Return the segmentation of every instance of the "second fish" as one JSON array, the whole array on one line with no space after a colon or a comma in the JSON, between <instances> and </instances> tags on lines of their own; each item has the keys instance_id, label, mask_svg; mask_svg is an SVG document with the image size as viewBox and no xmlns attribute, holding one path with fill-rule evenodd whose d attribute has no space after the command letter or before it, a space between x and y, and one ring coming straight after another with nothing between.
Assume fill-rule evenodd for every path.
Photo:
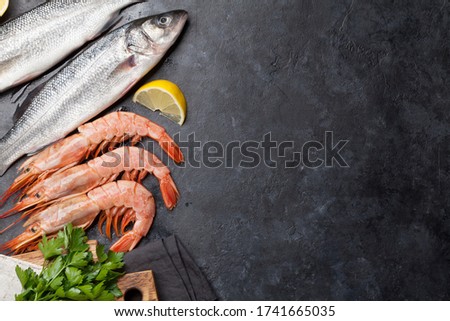
<instances>
[{"instance_id":1,"label":"second fish","mask_svg":"<svg viewBox=\"0 0 450 321\"><path fill-rule=\"evenodd\" d=\"M158 64L181 33L188 18L187 12L179 10L134 21L110 33L97 41L76 57L47 82L34 94L29 97L21 108L25 111L12 128L0 141L0 176L4 173L15 161L24 155L33 153L46 146L62 138L109 107L122 97L143 77L154 67Z\"/></svg>"},{"instance_id":2,"label":"second fish","mask_svg":"<svg viewBox=\"0 0 450 321\"><path fill-rule=\"evenodd\" d=\"M0 92L29 81L45 72L60 62L70 54L101 33L117 21L119 10L138 2L142 0L56 0L48 1L28 12L0 26Z\"/></svg>"}]
</instances>

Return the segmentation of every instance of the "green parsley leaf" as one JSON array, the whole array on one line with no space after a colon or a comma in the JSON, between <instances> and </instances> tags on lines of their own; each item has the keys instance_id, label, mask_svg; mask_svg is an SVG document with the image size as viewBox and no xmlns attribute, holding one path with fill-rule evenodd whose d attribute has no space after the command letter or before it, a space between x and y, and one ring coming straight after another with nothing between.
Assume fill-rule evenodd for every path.
<instances>
[{"instance_id":1,"label":"green parsley leaf","mask_svg":"<svg viewBox=\"0 0 450 321\"><path fill-rule=\"evenodd\" d=\"M62 256L58 256L54 261L50 263L45 267L43 269L41 273L42 278L48 281L52 281L55 278L59 276L62 272L64 268L65 263Z\"/></svg>"},{"instance_id":2,"label":"green parsley leaf","mask_svg":"<svg viewBox=\"0 0 450 321\"><path fill-rule=\"evenodd\" d=\"M65 234L69 236L67 237L68 241L68 244L65 244L68 251L73 252L84 252L88 250L90 246L85 242L87 242L87 238L83 229L79 228L74 229L73 230L72 225L70 225L65 228L69 231Z\"/></svg>"},{"instance_id":3,"label":"green parsley leaf","mask_svg":"<svg viewBox=\"0 0 450 321\"><path fill-rule=\"evenodd\" d=\"M55 291L55 295L61 299L62 299L66 298L65 291L64 292L64 287L62 286L60 287Z\"/></svg>"},{"instance_id":4,"label":"green parsley leaf","mask_svg":"<svg viewBox=\"0 0 450 321\"><path fill-rule=\"evenodd\" d=\"M35 292L39 295L36 297L40 298L38 297L46 290L48 286L48 282L44 279L40 278L35 289Z\"/></svg>"},{"instance_id":5,"label":"green parsley leaf","mask_svg":"<svg viewBox=\"0 0 450 321\"><path fill-rule=\"evenodd\" d=\"M48 240L46 236L44 235L41 242L38 246L41 251L43 254L45 259L48 260L61 254L63 251L62 244L63 246L63 240L58 237L53 239Z\"/></svg>"},{"instance_id":6,"label":"green parsley leaf","mask_svg":"<svg viewBox=\"0 0 450 321\"><path fill-rule=\"evenodd\" d=\"M70 299L72 300L79 301L83 301L87 300L87 296L84 294L83 294L81 290L77 288L70 288L69 290L65 292L65 296Z\"/></svg>"},{"instance_id":7,"label":"green parsley leaf","mask_svg":"<svg viewBox=\"0 0 450 321\"><path fill-rule=\"evenodd\" d=\"M98 260L98 262L102 263L106 261L108 258L108 254L106 253L103 245L97 245L96 249L96 253Z\"/></svg>"},{"instance_id":8,"label":"green parsley leaf","mask_svg":"<svg viewBox=\"0 0 450 321\"><path fill-rule=\"evenodd\" d=\"M59 287L60 288L64 280L64 277L62 276L58 277L57 277L50 282L50 284L49 284L52 289L56 291Z\"/></svg>"},{"instance_id":9,"label":"green parsley leaf","mask_svg":"<svg viewBox=\"0 0 450 321\"><path fill-rule=\"evenodd\" d=\"M15 270L18 277L21 283L22 287L26 288L28 285L28 284L32 283L32 284L36 283L36 280L38 277L37 273L35 272L30 268L24 270L18 266L16 266Z\"/></svg>"},{"instance_id":10,"label":"green parsley leaf","mask_svg":"<svg viewBox=\"0 0 450 321\"><path fill-rule=\"evenodd\" d=\"M68 256L68 261L70 266L77 267L83 267L87 266L90 260L89 257L89 253L87 252L71 252Z\"/></svg>"},{"instance_id":11,"label":"green parsley leaf","mask_svg":"<svg viewBox=\"0 0 450 321\"><path fill-rule=\"evenodd\" d=\"M15 295L15 300L18 301L27 301L27 298L34 292L33 290L29 288L23 292Z\"/></svg>"},{"instance_id":12,"label":"green parsley leaf","mask_svg":"<svg viewBox=\"0 0 450 321\"><path fill-rule=\"evenodd\" d=\"M96 297L98 297L105 289L104 282L101 282L95 286L92 291L92 294Z\"/></svg>"},{"instance_id":13,"label":"green parsley leaf","mask_svg":"<svg viewBox=\"0 0 450 321\"><path fill-rule=\"evenodd\" d=\"M115 296L111 293L107 291L102 291L100 295L96 297L96 300L99 301L111 301L115 299Z\"/></svg>"},{"instance_id":14,"label":"green parsley leaf","mask_svg":"<svg viewBox=\"0 0 450 321\"><path fill-rule=\"evenodd\" d=\"M65 271L65 275L67 279L66 285L67 284L71 287L77 285L79 285L83 280L82 271L74 267L66 267Z\"/></svg>"},{"instance_id":15,"label":"green parsley leaf","mask_svg":"<svg viewBox=\"0 0 450 321\"><path fill-rule=\"evenodd\" d=\"M111 251L109 251L108 254L108 261L111 262L114 267L114 269L120 268L124 266L123 259L125 254L120 252L118 253Z\"/></svg>"},{"instance_id":16,"label":"green parsley leaf","mask_svg":"<svg viewBox=\"0 0 450 321\"><path fill-rule=\"evenodd\" d=\"M106 280L109 270L108 268L102 267L99 272L95 279L97 281L101 281L99 282Z\"/></svg>"},{"instance_id":17,"label":"green parsley leaf","mask_svg":"<svg viewBox=\"0 0 450 321\"><path fill-rule=\"evenodd\" d=\"M116 284L114 284L108 288L106 289L117 298L122 297L123 295L123 294L119 288L118 288Z\"/></svg>"},{"instance_id":18,"label":"green parsley leaf","mask_svg":"<svg viewBox=\"0 0 450 321\"><path fill-rule=\"evenodd\" d=\"M87 296L89 300L95 300L95 297L92 292L93 288L94 287L90 284L88 284L84 285L78 286L78 290L79 289Z\"/></svg>"},{"instance_id":19,"label":"green parsley leaf","mask_svg":"<svg viewBox=\"0 0 450 321\"><path fill-rule=\"evenodd\" d=\"M17 301L25 301L76 300L112 300L123 295L117 286L117 281L123 274L121 270L124 265L123 260L123 253L106 252L103 245L99 245L96 250L99 261L95 262L87 244L87 238L84 231L69 224L53 238L48 239L44 236L39 246L46 259L43 269L39 275L30 269L24 270L19 267L16 268L16 273L23 287L23 292L15 296Z\"/></svg>"}]
</instances>

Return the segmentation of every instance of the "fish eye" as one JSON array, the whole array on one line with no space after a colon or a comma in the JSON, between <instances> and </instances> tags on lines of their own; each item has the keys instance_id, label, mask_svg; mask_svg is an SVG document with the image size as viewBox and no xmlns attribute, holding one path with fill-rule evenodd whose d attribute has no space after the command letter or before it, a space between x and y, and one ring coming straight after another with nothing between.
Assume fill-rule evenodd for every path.
<instances>
[{"instance_id":1,"label":"fish eye","mask_svg":"<svg viewBox=\"0 0 450 321\"><path fill-rule=\"evenodd\" d=\"M164 26L168 26L170 23L172 19L171 18L166 16L163 16L159 18L158 23L160 25Z\"/></svg>"},{"instance_id":2,"label":"fish eye","mask_svg":"<svg viewBox=\"0 0 450 321\"><path fill-rule=\"evenodd\" d=\"M25 169L25 173L29 173L31 171L31 167L30 169L29 167Z\"/></svg>"},{"instance_id":3,"label":"fish eye","mask_svg":"<svg viewBox=\"0 0 450 321\"><path fill-rule=\"evenodd\" d=\"M41 196L39 192L35 194L36 199L37 198L40 198Z\"/></svg>"},{"instance_id":4,"label":"fish eye","mask_svg":"<svg viewBox=\"0 0 450 321\"><path fill-rule=\"evenodd\" d=\"M33 226L30 228L30 230L32 233L36 233L37 232L37 228Z\"/></svg>"}]
</instances>

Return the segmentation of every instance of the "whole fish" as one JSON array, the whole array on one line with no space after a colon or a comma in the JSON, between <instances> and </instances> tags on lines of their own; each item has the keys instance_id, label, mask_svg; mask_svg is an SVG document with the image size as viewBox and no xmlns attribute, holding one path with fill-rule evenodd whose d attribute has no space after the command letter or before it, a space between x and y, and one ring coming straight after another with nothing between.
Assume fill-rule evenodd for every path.
<instances>
[{"instance_id":1,"label":"whole fish","mask_svg":"<svg viewBox=\"0 0 450 321\"><path fill-rule=\"evenodd\" d=\"M117 19L120 10L135 3L143 1L137 0L51 0L0 26L0 93L15 86L29 81L42 74L63 60L70 54L97 36L111 26Z\"/></svg>"},{"instance_id":2,"label":"whole fish","mask_svg":"<svg viewBox=\"0 0 450 321\"><path fill-rule=\"evenodd\" d=\"M157 65L181 33L187 20L187 12L179 10L137 20L109 33L89 46L51 78L31 97L24 102L25 111L12 128L0 141L0 176L4 173L8 167L23 155L33 153L46 146L64 137L82 124L91 119L123 97L141 78Z\"/></svg>"}]
</instances>

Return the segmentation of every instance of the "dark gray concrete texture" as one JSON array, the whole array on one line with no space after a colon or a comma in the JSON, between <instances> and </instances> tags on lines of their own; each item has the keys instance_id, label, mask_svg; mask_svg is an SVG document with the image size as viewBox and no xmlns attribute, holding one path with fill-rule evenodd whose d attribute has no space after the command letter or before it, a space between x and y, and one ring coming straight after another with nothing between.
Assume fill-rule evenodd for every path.
<instances>
[{"instance_id":1,"label":"dark gray concrete texture","mask_svg":"<svg viewBox=\"0 0 450 321\"><path fill-rule=\"evenodd\" d=\"M450 300L449 142L450 63L450 5L448 1L367 1L349 0L327 1L257 1L155 0L126 10L124 14L127 20L174 9L186 9L191 17L185 32L166 60L141 83L154 79L168 79L178 84L185 93L189 105L187 123L181 128L160 116L132 103L130 94L109 110L124 106L161 124L172 135L179 133L183 141L192 132L200 142L217 141L225 145L233 141L261 141L269 131L274 141L294 141L295 148L286 150L286 157L272 157L277 163L273 169L262 162L254 168L241 168L238 162L244 158L235 152L226 159L235 161L231 168L179 167L169 163L182 197L178 206L172 213L164 209L156 179L148 178L144 183L155 195L158 206L156 220L144 243L174 234L185 244L221 299L228 300ZM325 144L325 132L332 132L335 145L340 139L348 141L340 153L348 165L286 168L283 162L310 140ZM0 134L4 134L12 124L12 115L16 107L9 92L0 96L1 115ZM6 18L19 14L43 1L14 0ZM19 161L0 181L0 193L13 181ZM17 227L0 237L2 243L18 234L22 227ZM92 227L89 236L107 244L111 244ZM324 157L324 150L309 155L312 160ZM198 150L194 156L200 159L206 154ZM0 223L4 227L11 219Z\"/></svg>"}]
</instances>

